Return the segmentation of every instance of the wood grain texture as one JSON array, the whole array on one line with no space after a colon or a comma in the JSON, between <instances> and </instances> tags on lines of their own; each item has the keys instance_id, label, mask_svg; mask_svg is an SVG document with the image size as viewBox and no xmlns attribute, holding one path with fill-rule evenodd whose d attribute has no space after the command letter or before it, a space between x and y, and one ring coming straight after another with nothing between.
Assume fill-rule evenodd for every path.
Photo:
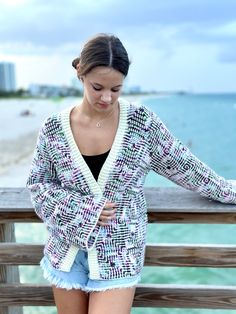
<instances>
[{"instance_id":1,"label":"wood grain texture","mask_svg":"<svg viewBox=\"0 0 236 314\"><path fill-rule=\"evenodd\" d=\"M8 283L12 283L14 282L19 283L19 272L18 267L12 266L8 266L2 265L1 261L0 263L0 284ZM0 224L0 245L5 243L3 242L9 242L10 246L12 243L10 242L15 242L15 235L14 224L9 223L7 224ZM23 313L23 309L19 307L17 308L7 307L3 307L0 301L0 313L3 314L21 314Z\"/></svg>"},{"instance_id":2,"label":"wood grain texture","mask_svg":"<svg viewBox=\"0 0 236 314\"><path fill-rule=\"evenodd\" d=\"M137 285L133 306L136 307L148 307L171 308L189 308L222 309L236 309L236 287L223 286L191 285L160 285L156 284L150 285L147 284ZM46 285L32 285L22 284L20 285L0 285L0 304L4 306L52 306L54 303L51 287Z\"/></svg>"},{"instance_id":3,"label":"wood grain texture","mask_svg":"<svg viewBox=\"0 0 236 314\"><path fill-rule=\"evenodd\" d=\"M147 244L145 258L145 266L161 266L194 267L235 268L236 266L236 245L208 245L196 244L192 245L184 244ZM5 265L38 265L43 255L43 245L37 244L0 243L0 264Z\"/></svg>"},{"instance_id":4,"label":"wood grain texture","mask_svg":"<svg viewBox=\"0 0 236 314\"><path fill-rule=\"evenodd\" d=\"M0 243L0 264L5 265L39 265L40 260L43 256L43 245L41 244L34 244L12 243Z\"/></svg>"},{"instance_id":5,"label":"wood grain texture","mask_svg":"<svg viewBox=\"0 0 236 314\"><path fill-rule=\"evenodd\" d=\"M236 287L224 286L193 285L150 285L144 285L144 284L137 287L136 294L133 306L136 307L147 307L170 308L189 308L212 309L236 309Z\"/></svg>"},{"instance_id":6,"label":"wood grain texture","mask_svg":"<svg viewBox=\"0 0 236 314\"><path fill-rule=\"evenodd\" d=\"M193 245L185 244L150 244L146 246L145 263L146 266L162 266L191 267L201 267L224 268L236 268L236 245L213 245L191 244Z\"/></svg>"},{"instance_id":7,"label":"wood grain texture","mask_svg":"<svg viewBox=\"0 0 236 314\"><path fill-rule=\"evenodd\" d=\"M23 188L0 188L0 306L0 314L22 314L21 308L17 309L17 306L31 305L35 306L54 305L51 287L46 285L33 285L29 284L21 285L16 277L11 277L15 268L11 265L38 265L43 253L43 244L25 244L15 243L13 222L40 222L33 209L28 191ZM149 223L223 223L236 224L236 205L223 204L205 199L195 193L177 187L175 188L145 188L145 193L147 201ZM227 286L177 285L143 285L137 287L133 306L145 307L190 308L231 309L236 309L236 287ZM146 248L145 265L150 266L207 267L236 267L236 245L161 244L148 244Z\"/></svg>"},{"instance_id":8,"label":"wood grain texture","mask_svg":"<svg viewBox=\"0 0 236 314\"><path fill-rule=\"evenodd\" d=\"M161 223L225 223L236 224L236 205L224 204L206 199L193 192L185 190L179 187L172 187L170 188L146 188L145 192L148 208L148 215L150 223L156 222ZM11 222L40 222L39 218L36 215L32 206L29 193L25 188L0 188L0 223Z\"/></svg>"}]
</instances>

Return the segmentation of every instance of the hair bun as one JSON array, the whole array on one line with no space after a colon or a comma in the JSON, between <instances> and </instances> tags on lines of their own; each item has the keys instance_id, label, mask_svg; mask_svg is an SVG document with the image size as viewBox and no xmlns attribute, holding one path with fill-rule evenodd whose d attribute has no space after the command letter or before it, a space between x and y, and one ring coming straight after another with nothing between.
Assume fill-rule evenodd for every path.
<instances>
[{"instance_id":1,"label":"hair bun","mask_svg":"<svg viewBox=\"0 0 236 314\"><path fill-rule=\"evenodd\" d=\"M72 66L76 69L76 68L80 61L80 57L75 58L72 62Z\"/></svg>"}]
</instances>

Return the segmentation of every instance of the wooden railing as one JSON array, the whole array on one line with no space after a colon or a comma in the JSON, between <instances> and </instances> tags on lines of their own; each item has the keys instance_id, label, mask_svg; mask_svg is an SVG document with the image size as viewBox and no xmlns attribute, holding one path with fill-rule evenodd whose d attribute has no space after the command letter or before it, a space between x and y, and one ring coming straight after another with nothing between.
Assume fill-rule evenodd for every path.
<instances>
[{"instance_id":1,"label":"wooden railing","mask_svg":"<svg viewBox=\"0 0 236 314\"><path fill-rule=\"evenodd\" d=\"M20 222L41 222L33 210L28 191L22 188L0 188L0 314L22 314L22 306L45 306L54 305L52 291L50 285L20 284L17 265L38 265L42 255L43 245L15 243L14 224ZM145 192L148 206L149 223L174 223L181 224L185 223L224 224L236 224L236 205L227 205L205 199L195 193L187 191L181 188L147 188ZM157 284L141 284L137 287L133 305L135 307L191 308L226 309L236 309L236 286L201 285L195 284L189 285ZM158 244L148 244L146 248L145 266L207 267L230 268L236 268L236 245Z\"/></svg>"}]
</instances>

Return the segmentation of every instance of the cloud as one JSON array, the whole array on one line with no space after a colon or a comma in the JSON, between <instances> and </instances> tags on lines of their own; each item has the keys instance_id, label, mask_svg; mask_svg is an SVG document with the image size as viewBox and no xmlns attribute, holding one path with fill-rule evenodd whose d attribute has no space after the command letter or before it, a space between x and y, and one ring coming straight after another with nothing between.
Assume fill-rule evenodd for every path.
<instances>
[{"instance_id":1,"label":"cloud","mask_svg":"<svg viewBox=\"0 0 236 314\"><path fill-rule=\"evenodd\" d=\"M33 0L14 0L19 4L14 6L6 4L14 1L0 0L0 7L1 12L0 23L1 24L0 35L1 43L13 44L17 43L27 50L30 43L36 47L42 53L45 49L48 53L49 48L54 49L65 44L70 45L79 43L95 33L100 32L126 33L127 38L132 37L132 32L138 34L142 27L145 33L145 37L157 43L161 36L163 44L164 38L164 31L167 31L166 39L172 38L176 35L176 39L196 41L207 40L216 42L219 38L216 34L208 33L208 30L221 27L225 24L235 21L236 3L234 0L217 1L210 0L206 1L202 0L181 0L149 1L99 0L95 1L89 0L49 1L43 0L39 1ZM175 29L177 34L168 34L171 29ZM127 31L131 31L131 37Z\"/></svg>"},{"instance_id":2,"label":"cloud","mask_svg":"<svg viewBox=\"0 0 236 314\"><path fill-rule=\"evenodd\" d=\"M99 25L105 23L100 23L100 19L104 21L102 9L106 4L106 8L109 8L108 1L98 1L93 4L91 0L81 1L63 1L59 2L53 1L48 2L44 1L28 1L28 3L22 4L21 8L17 7L5 6L0 7L1 11L0 23L1 25L0 34L1 42L17 42L24 43L30 42L35 45L56 47L64 43L76 42L80 38L85 38L92 33L97 32Z\"/></svg>"},{"instance_id":3,"label":"cloud","mask_svg":"<svg viewBox=\"0 0 236 314\"><path fill-rule=\"evenodd\" d=\"M101 32L115 33L121 39L128 51L131 59L137 66L131 66L130 79L131 84L146 86L153 88L181 88L192 86L203 90L208 88L212 89L209 82L215 83L219 73L224 73L229 79L218 78L217 88L232 89L230 82L235 82L235 72L231 68L236 66L235 48L236 38L236 0L150 0L146 1L140 0L60 0L0 0L0 57L17 63L19 74L19 84L26 85L29 80L42 82L46 79L58 83L68 82L72 74L71 61L79 52L85 40L96 33ZM194 72L195 80L203 81L201 86L189 76ZM45 78L45 74L49 68L50 75ZM192 80L192 85L187 82Z\"/></svg>"}]
</instances>

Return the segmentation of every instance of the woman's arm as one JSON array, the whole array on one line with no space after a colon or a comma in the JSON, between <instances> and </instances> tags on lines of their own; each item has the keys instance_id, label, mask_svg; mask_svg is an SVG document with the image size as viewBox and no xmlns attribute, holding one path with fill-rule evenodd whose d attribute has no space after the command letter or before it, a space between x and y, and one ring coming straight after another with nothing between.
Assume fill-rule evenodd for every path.
<instances>
[{"instance_id":1,"label":"woman's arm","mask_svg":"<svg viewBox=\"0 0 236 314\"><path fill-rule=\"evenodd\" d=\"M53 162L50 160L48 152L47 139L44 128L40 131L29 175L27 182L27 186L31 194L31 199L37 214L44 222L51 233L68 243L76 245L84 249L92 248L96 240L99 230L97 223L100 215L107 200L102 196L86 195L82 195L75 190L69 189L61 184L57 177Z\"/></svg>"},{"instance_id":2,"label":"woman's arm","mask_svg":"<svg viewBox=\"0 0 236 314\"><path fill-rule=\"evenodd\" d=\"M198 192L203 196L225 203L229 203L236 204L236 188L231 180L227 180L215 173L212 169L202 162L190 152L190 150L171 134L159 118L154 113L152 116L149 132L149 139L151 162L151 168L160 175L164 176L179 185L187 189Z\"/></svg>"}]
</instances>

